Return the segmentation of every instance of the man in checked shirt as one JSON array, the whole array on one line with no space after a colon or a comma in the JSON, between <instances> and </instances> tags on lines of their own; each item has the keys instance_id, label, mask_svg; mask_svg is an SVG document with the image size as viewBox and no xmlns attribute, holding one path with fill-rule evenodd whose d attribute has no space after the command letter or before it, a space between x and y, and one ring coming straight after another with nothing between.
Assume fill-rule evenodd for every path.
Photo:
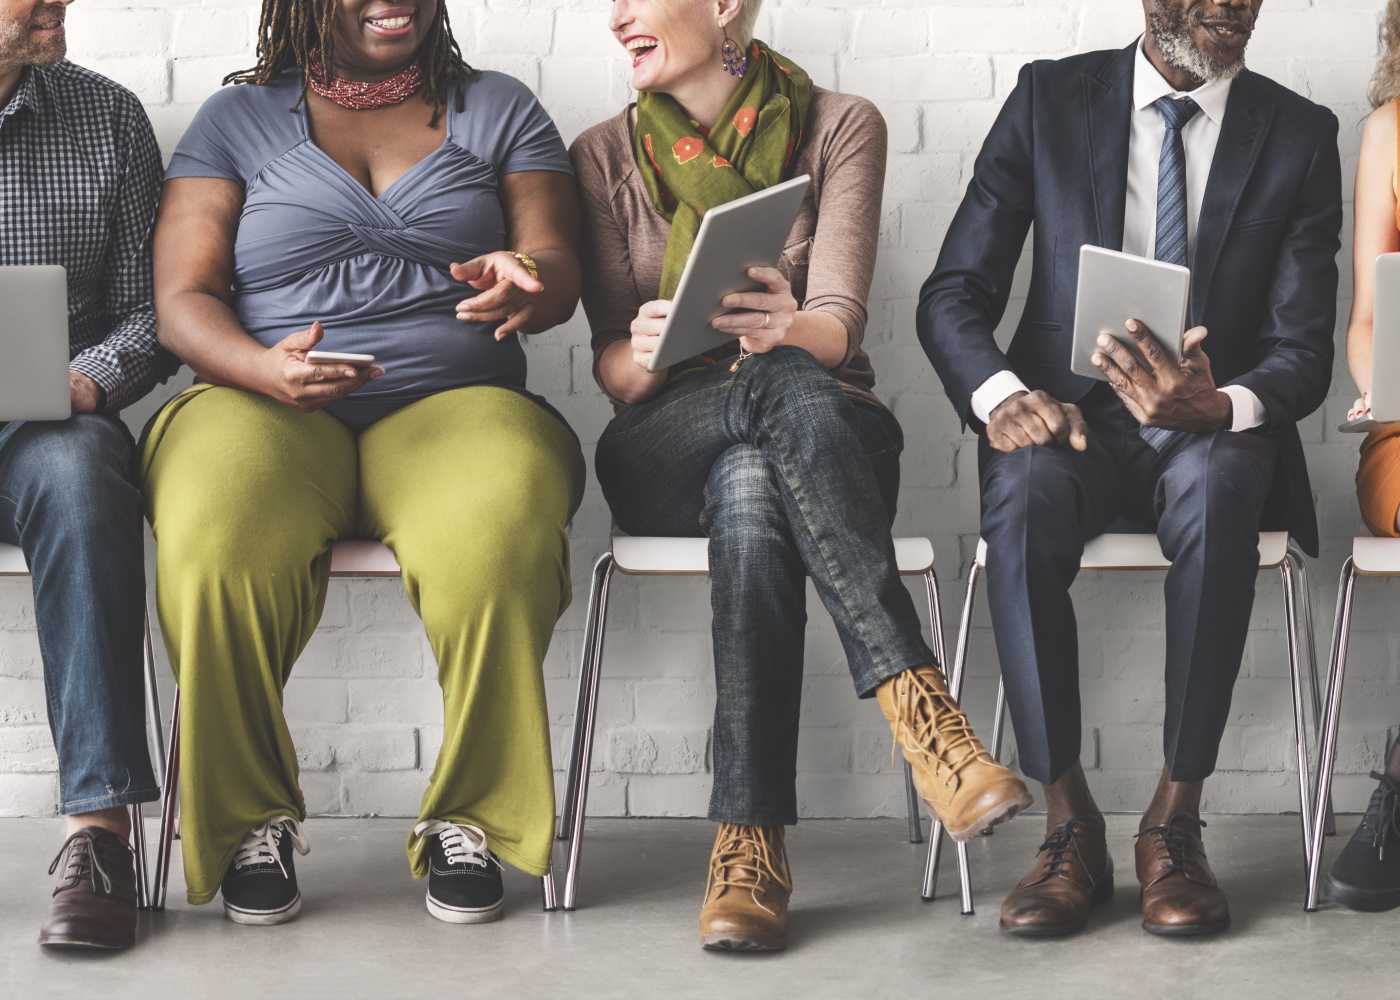
<instances>
[{"instance_id":1,"label":"man in checked shirt","mask_svg":"<svg viewBox=\"0 0 1400 1000\"><path fill-rule=\"evenodd\" d=\"M55 862L58 881L40 943L49 947L119 949L135 943L136 895L128 806L158 798L145 738L142 665L144 598L142 500L136 479L134 442L117 415L176 367L157 345L152 299L150 236L161 180L161 161L148 118L133 94L101 76L65 61L64 16L71 0L0 0L0 265L58 264L67 268L72 416L68 421L0 424L0 542L21 546L32 572L49 719L60 770L60 810L66 816L67 838Z\"/></svg>"}]
</instances>

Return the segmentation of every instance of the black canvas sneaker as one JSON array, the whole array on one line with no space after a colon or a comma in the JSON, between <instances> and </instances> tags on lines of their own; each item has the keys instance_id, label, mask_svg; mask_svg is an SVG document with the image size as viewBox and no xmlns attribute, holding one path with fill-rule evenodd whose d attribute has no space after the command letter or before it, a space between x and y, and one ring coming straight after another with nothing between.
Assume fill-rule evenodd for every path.
<instances>
[{"instance_id":1,"label":"black canvas sneaker","mask_svg":"<svg viewBox=\"0 0 1400 1000\"><path fill-rule=\"evenodd\" d=\"M504 892L501 865L489 850L484 832L476 827L435 820L418 823L413 832L427 840L430 862L426 902L428 911L439 920L456 924L482 923L497 920L503 915Z\"/></svg>"},{"instance_id":2,"label":"black canvas sneaker","mask_svg":"<svg viewBox=\"0 0 1400 1000\"><path fill-rule=\"evenodd\" d=\"M1400 771L1400 740L1387 749L1387 773L1371 772L1371 777L1379 781L1360 825L1333 865L1328 882L1328 895L1331 900L1354 910L1369 911L1390 910L1400 905L1400 780L1393 776Z\"/></svg>"},{"instance_id":3,"label":"black canvas sneaker","mask_svg":"<svg viewBox=\"0 0 1400 1000\"><path fill-rule=\"evenodd\" d=\"M293 850L304 855L310 850L298 822L287 816L279 816L251 830L244 838L222 883L222 891L226 915L234 922L247 925L274 925L289 921L299 913L301 902L293 861Z\"/></svg>"}]
</instances>

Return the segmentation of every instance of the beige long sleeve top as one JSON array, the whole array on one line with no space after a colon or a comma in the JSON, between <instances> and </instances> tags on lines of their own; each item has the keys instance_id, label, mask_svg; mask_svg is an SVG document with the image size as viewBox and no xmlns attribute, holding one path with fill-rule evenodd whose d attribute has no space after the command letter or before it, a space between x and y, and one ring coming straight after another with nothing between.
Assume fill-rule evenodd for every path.
<instances>
[{"instance_id":1,"label":"beige long sleeve top","mask_svg":"<svg viewBox=\"0 0 1400 1000\"><path fill-rule=\"evenodd\" d=\"M815 88L806 137L791 174L810 174L813 180L778 265L791 284L800 310L828 312L841 321L849 334L846 355L833 372L854 400L879 405L872 391L876 377L862 346L868 315L867 302L875 266L887 151L887 130L882 114L866 99ZM570 149L580 185L585 227L583 303L591 326L595 377L602 352L616 340L630 339L630 325L642 304L656 298L671 223L654 209L634 161L632 135L632 107L585 131ZM733 357L738 343L701 356L700 365Z\"/></svg>"}]
</instances>

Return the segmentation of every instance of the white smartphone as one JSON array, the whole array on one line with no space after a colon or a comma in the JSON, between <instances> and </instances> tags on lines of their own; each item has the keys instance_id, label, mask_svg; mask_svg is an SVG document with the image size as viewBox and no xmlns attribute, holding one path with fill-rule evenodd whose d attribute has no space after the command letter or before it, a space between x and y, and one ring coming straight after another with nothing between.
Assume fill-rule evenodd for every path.
<instances>
[{"instance_id":1,"label":"white smartphone","mask_svg":"<svg viewBox=\"0 0 1400 1000\"><path fill-rule=\"evenodd\" d=\"M356 367L367 367L373 365L376 360L375 355L348 353L343 353L313 350L308 352L306 356L307 362L313 364L346 364Z\"/></svg>"}]
</instances>

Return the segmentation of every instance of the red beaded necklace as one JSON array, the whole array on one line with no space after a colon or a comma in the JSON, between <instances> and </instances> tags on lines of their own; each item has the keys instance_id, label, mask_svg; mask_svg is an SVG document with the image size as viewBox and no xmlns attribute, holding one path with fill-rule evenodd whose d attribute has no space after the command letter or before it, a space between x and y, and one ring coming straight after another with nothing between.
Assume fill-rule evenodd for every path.
<instances>
[{"instance_id":1,"label":"red beaded necklace","mask_svg":"<svg viewBox=\"0 0 1400 1000\"><path fill-rule=\"evenodd\" d=\"M421 69L416 61L388 78L373 82L353 81L337 77L328 80L318 53L312 53L309 58L308 85L312 91L340 106L352 110L373 110L403 103L420 90L423 84Z\"/></svg>"}]
</instances>

